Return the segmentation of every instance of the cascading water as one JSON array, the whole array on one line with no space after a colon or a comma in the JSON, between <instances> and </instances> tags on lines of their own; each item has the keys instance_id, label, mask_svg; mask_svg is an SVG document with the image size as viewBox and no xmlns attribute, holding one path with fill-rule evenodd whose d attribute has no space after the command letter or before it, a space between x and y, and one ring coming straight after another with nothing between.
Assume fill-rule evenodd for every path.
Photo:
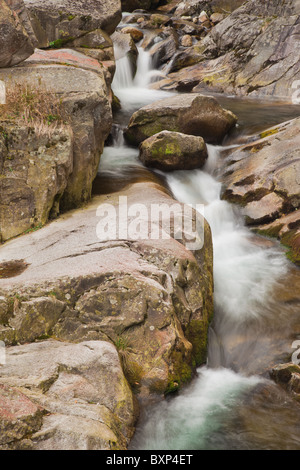
<instances>
[{"instance_id":1,"label":"cascading water","mask_svg":"<svg viewBox=\"0 0 300 470\"><path fill-rule=\"evenodd\" d=\"M244 226L242 218L232 206L220 198L221 186L215 176L215 168L223 148L209 146L209 159L203 171L198 170L173 172L164 176L176 199L186 203L204 203L205 215L212 229L214 249L215 317L210 331L207 367L200 368L192 384L174 398L166 400L144 410L131 446L134 449L300 449L298 416L300 412L296 404L274 384L262 376L284 341L285 346L293 327L293 321L298 305L279 305L273 295L277 284L287 273L289 268L280 248L273 244L267 245L258 243L259 239L250 233ZM117 70L113 84L114 93L120 98L123 109L120 116L126 120L133 111L144 105L170 95L165 92L150 90L146 87L157 72L153 71L148 53L139 48L138 70L134 79L127 57L117 61ZM119 128L113 147L106 147L100 163L100 174L114 178L118 175L129 177L132 172L148 172L138 160L138 151L125 145Z\"/></svg>"}]
</instances>

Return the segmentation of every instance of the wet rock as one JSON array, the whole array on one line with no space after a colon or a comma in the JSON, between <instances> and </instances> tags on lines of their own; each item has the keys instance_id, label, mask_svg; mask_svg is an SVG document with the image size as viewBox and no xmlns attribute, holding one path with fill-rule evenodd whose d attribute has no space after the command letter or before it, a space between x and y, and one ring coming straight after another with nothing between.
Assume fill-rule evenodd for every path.
<instances>
[{"instance_id":1,"label":"wet rock","mask_svg":"<svg viewBox=\"0 0 300 470\"><path fill-rule=\"evenodd\" d=\"M25 0L25 4L30 14L32 26L39 42L39 47L46 47L52 43L60 45L66 41L77 38L97 29L102 29L109 34L112 34L121 19L121 6L119 0L87 0L84 4L81 2L74 2L70 0L63 1L51 0Z\"/></svg>"},{"instance_id":2,"label":"wet rock","mask_svg":"<svg viewBox=\"0 0 300 470\"><path fill-rule=\"evenodd\" d=\"M140 30L139 29L128 26L121 29L121 33L126 34L130 34L134 42L138 42L142 40L144 36L144 33Z\"/></svg>"},{"instance_id":3,"label":"wet rock","mask_svg":"<svg viewBox=\"0 0 300 470\"><path fill-rule=\"evenodd\" d=\"M263 234L281 239L282 243L290 247L288 255L294 262L298 263L300 254L299 209L300 202L299 191L300 166L299 153L299 138L300 120L297 118L267 130L259 135L257 140L237 148L225 159L223 168L224 174L223 180L225 187L223 197L229 201L236 202L243 206L243 211L247 218L248 223L253 226Z\"/></svg>"},{"instance_id":4,"label":"wet rock","mask_svg":"<svg viewBox=\"0 0 300 470\"><path fill-rule=\"evenodd\" d=\"M7 364L1 368L0 389L0 408L4 390L11 386L16 387L24 393L14 392L13 396L8 396L5 408L7 415L13 408L17 410L11 413L21 424L18 435L13 428L11 434L7 428L0 435L3 443L9 441L10 446L27 435L33 449L63 450L78 450L125 449L132 435L137 415L137 405L127 382L123 374L118 354L114 346L106 342L92 341L71 344L52 340L43 342L7 348ZM47 409L47 416L41 417L41 409ZM24 433L24 420L27 427Z\"/></svg>"},{"instance_id":5,"label":"wet rock","mask_svg":"<svg viewBox=\"0 0 300 470\"><path fill-rule=\"evenodd\" d=\"M131 143L138 144L147 138L164 130L179 132L203 137L206 142L212 143L221 142L224 137L227 133L235 124L237 119L231 112L224 109L219 105L215 98L196 94L185 94L163 99L142 108L134 113L125 132L125 136Z\"/></svg>"},{"instance_id":6,"label":"wet rock","mask_svg":"<svg viewBox=\"0 0 300 470\"><path fill-rule=\"evenodd\" d=\"M289 363L287 364L281 364L276 366L270 371L270 375L273 380L284 388L288 391L294 393L300 400L300 368L297 364Z\"/></svg>"},{"instance_id":7,"label":"wet rock","mask_svg":"<svg viewBox=\"0 0 300 470\"><path fill-rule=\"evenodd\" d=\"M163 131L143 141L140 146L140 152L139 159L147 166L157 168L164 171L181 170L189 170L203 167L207 158L207 149L204 140L200 137L196 137L175 132Z\"/></svg>"},{"instance_id":8,"label":"wet rock","mask_svg":"<svg viewBox=\"0 0 300 470\"><path fill-rule=\"evenodd\" d=\"M115 47L115 59L117 60L121 59L126 56L128 57L132 67L133 73L135 74L137 68L137 64L138 52L136 45L130 34L126 33L127 34L117 31L111 36L111 37Z\"/></svg>"},{"instance_id":9,"label":"wet rock","mask_svg":"<svg viewBox=\"0 0 300 470\"><path fill-rule=\"evenodd\" d=\"M163 64L170 60L174 55L177 51L179 43L178 44L178 39L177 35L175 31L171 31L167 38L160 41L155 44L150 50L150 54L156 67L159 68Z\"/></svg>"},{"instance_id":10,"label":"wet rock","mask_svg":"<svg viewBox=\"0 0 300 470\"><path fill-rule=\"evenodd\" d=\"M17 14L9 8L4 0L0 0L0 48L1 52L0 63L0 67L9 67L17 64L23 61L33 53L34 49L31 39L22 24Z\"/></svg>"}]
</instances>

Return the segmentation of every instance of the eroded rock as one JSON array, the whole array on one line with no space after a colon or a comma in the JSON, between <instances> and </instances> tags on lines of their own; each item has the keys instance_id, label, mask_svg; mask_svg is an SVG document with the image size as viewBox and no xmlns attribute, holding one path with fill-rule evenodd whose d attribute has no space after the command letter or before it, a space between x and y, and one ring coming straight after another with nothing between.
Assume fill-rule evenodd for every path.
<instances>
[{"instance_id":1,"label":"eroded rock","mask_svg":"<svg viewBox=\"0 0 300 470\"><path fill-rule=\"evenodd\" d=\"M299 263L300 248L299 217L299 209L300 199L299 194L300 174L299 139L300 119L296 118L264 132L255 140L234 150L225 160L223 169L224 175L223 179L225 187L223 197L232 202L236 202L243 206L243 212L246 216L246 222L257 229L262 234L278 237L286 245L290 248L289 256L294 262Z\"/></svg>"}]
</instances>

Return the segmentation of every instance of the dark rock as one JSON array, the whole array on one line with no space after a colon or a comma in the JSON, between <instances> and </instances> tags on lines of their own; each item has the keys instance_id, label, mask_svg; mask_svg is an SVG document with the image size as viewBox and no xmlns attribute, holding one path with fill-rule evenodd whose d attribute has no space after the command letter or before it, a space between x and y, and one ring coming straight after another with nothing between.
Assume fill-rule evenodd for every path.
<instances>
[{"instance_id":1,"label":"dark rock","mask_svg":"<svg viewBox=\"0 0 300 470\"><path fill-rule=\"evenodd\" d=\"M206 146L203 138L169 131L163 131L143 141L140 146L140 159L146 166L160 169L165 171L182 170L189 170L203 167L208 156Z\"/></svg>"}]
</instances>

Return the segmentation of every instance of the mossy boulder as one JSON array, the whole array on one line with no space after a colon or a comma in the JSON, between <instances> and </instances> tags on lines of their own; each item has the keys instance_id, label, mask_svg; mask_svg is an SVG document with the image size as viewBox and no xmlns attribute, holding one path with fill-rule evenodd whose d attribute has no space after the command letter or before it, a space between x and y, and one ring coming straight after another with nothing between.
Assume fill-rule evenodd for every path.
<instances>
[{"instance_id":1,"label":"mossy boulder","mask_svg":"<svg viewBox=\"0 0 300 470\"><path fill-rule=\"evenodd\" d=\"M165 171L180 170L189 170L203 167L208 156L206 145L202 137L197 137L175 132L163 131L143 141L140 145L140 151L139 158L146 166L160 169Z\"/></svg>"},{"instance_id":2,"label":"mossy boulder","mask_svg":"<svg viewBox=\"0 0 300 470\"><path fill-rule=\"evenodd\" d=\"M183 95L178 95L163 99L142 108L134 113L125 132L125 136L128 141L133 144L138 144L153 135L165 130L203 137L204 140L209 143L220 143L232 127L236 124L237 120L236 116L231 112L221 107L215 98L192 93L188 93Z\"/></svg>"}]
</instances>

